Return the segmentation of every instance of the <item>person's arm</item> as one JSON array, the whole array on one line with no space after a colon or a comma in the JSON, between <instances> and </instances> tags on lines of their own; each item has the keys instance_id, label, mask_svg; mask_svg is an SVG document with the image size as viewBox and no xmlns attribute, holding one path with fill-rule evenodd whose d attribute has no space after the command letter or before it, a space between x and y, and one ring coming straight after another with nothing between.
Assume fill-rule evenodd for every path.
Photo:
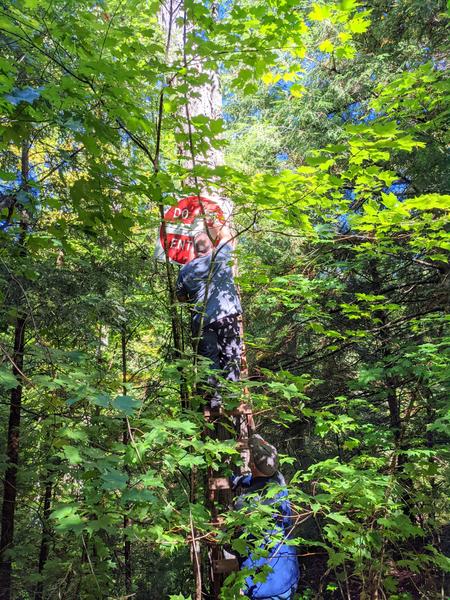
<instances>
[{"instance_id":1,"label":"person's arm","mask_svg":"<svg viewBox=\"0 0 450 600\"><path fill-rule=\"evenodd\" d=\"M251 485L252 481L252 474L238 475L233 474L230 478L232 490L236 490L236 488L240 486L243 487L248 487Z\"/></svg>"},{"instance_id":2,"label":"person's arm","mask_svg":"<svg viewBox=\"0 0 450 600\"><path fill-rule=\"evenodd\" d=\"M235 240L232 232L230 228L227 224L217 219L207 224L209 234L211 238L215 241L217 241L217 245L225 244L226 243L230 243L234 249L235 244Z\"/></svg>"}]
</instances>

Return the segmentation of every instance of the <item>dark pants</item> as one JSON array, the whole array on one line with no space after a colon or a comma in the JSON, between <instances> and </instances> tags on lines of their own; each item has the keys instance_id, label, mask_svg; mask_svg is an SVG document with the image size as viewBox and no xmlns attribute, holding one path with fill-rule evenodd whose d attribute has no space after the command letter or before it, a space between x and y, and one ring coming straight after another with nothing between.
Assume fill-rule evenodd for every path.
<instances>
[{"instance_id":1,"label":"dark pants","mask_svg":"<svg viewBox=\"0 0 450 600\"><path fill-rule=\"evenodd\" d=\"M238 315L233 315L211 323L204 327L198 345L198 354L212 360L211 368L220 371L224 378L230 381L238 381L240 378L240 365L242 349L239 324ZM219 385L217 379L211 375L208 380L210 403L212 407L218 407L221 403L221 396L219 392Z\"/></svg>"}]
</instances>

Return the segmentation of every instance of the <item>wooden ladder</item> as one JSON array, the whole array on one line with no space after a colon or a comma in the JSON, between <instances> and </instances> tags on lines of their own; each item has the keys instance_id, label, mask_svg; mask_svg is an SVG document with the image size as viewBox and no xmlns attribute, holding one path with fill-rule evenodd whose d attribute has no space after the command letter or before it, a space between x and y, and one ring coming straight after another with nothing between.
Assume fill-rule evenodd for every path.
<instances>
[{"instance_id":1,"label":"wooden ladder","mask_svg":"<svg viewBox=\"0 0 450 600\"><path fill-rule=\"evenodd\" d=\"M249 472L249 452L248 437L255 429L252 409L249 404L243 403L231 410L204 408L204 420L215 425L215 430L213 434L216 439L230 439L230 431L224 427L224 423L230 424L231 419L234 419L234 426L237 436L237 448L241 454L242 460L241 474ZM206 498L211 514L211 524L219 529L223 524L223 519L219 514L231 507L233 495L229 478L220 475L209 468L207 473ZM225 578L229 573L240 570L237 558L226 558L222 546L212 539L208 547L210 591L210 600L219 600L221 587Z\"/></svg>"}]
</instances>

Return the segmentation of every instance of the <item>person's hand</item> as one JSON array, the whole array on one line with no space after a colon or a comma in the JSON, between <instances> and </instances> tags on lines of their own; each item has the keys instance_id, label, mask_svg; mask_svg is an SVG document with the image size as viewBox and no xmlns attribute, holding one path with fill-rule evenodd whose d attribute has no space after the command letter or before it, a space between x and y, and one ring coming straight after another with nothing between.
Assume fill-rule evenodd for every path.
<instances>
[{"instance_id":1,"label":"person's hand","mask_svg":"<svg viewBox=\"0 0 450 600\"><path fill-rule=\"evenodd\" d=\"M229 242L233 240L233 235L227 223L223 220L216 219L211 226L208 226L208 230L211 237L216 243L216 244Z\"/></svg>"},{"instance_id":2,"label":"person's hand","mask_svg":"<svg viewBox=\"0 0 450 600\"><path fill-rule=\"evenodd\" d=\"M225 218L220 208L218 206L208 210L205 215L204 220L205 218L205 224L208 229L214 229L225 224Z\"/></svg>"}]
</instances>

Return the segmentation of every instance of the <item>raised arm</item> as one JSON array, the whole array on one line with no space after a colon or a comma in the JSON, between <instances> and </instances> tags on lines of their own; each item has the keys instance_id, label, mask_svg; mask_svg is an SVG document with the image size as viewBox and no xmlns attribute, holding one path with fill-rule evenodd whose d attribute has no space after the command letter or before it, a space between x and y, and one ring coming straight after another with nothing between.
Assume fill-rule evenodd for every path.
<instances>
[{"instance_id":1,"label":"raised arm","mask_svg":"<svg viewBox=\"0 0 450 600\"><path fill-rule=\"evenodd\" d=\"M231 230L228 224L217 219L207 224L209 234L214 241L218 240L218 244L230 242L234 249L235 244L235 239Z\"/></svg>"}]
</instances>

